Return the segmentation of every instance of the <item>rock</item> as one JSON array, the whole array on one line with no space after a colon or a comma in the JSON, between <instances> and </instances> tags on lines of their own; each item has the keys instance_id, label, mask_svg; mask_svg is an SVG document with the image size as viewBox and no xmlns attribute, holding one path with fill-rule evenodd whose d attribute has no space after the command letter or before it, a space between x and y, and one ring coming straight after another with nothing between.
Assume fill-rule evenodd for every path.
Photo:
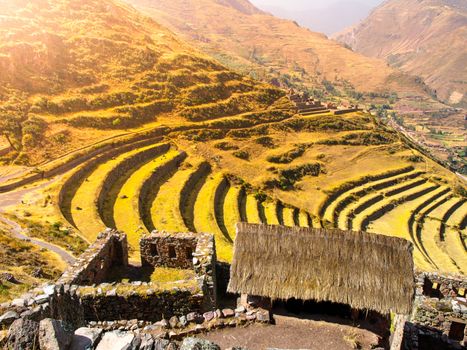
<instances>
[{"instance_id":1,"label":"rock","mask_svg":"<svg viewBox=\"0 0 467 350\"><path fill-rule=\"evenodd\" d=\"M20 282L16 279L14 275L10 273L6 273L6 272L4 273L0 273L0 282L8 282L14 284L19 284Z\"/></svg>"},{"instance_id":2,"label":"rock","mask_svg":"<svg viewBox=\"0 0 467 350\"><path fill-rule=\"evenodd\" d=\"M154 342L154 350L163 350L167 349L170 343L168 340L164 339L155 339Z\"/></svg>"},{"instance_id":3,"label":"rock","mask_svg":"<svg viewBox=\"0 0 467 350\"><path fill-rule=\"evenodd\" d=\"M156 322L155 325L160 327L163 328L168 329L170 326L169 322L167 320L163 319L163 320Z\"/></svg>"},{"instance_id":4,"label":"rock","mask_svg":"<svg viewBox=\"0 0 467 350\"><path fill-rule=\"evenodd\" d=\"M215 312L215 318L222 318L223 316L223 315L220 309L217 309Z\"/></svg>"},{"instance_id":5,"label":"rock","mask_svg":"<svg viewBox=\"0 0 467 350\"><path fill-rule=\"evenodd\" d=\"M140 345L139 350L153 350L155 342L152 336L148 334L142 334L139 336L140 340Z\"/></svg>"},{"instance_id":6,"label":"rock","mask_svg":"<svg viewBox=\"0 0 467 350\"><path fill-rule=\"evenodd\" d=\"M44 294L50 295L49 296L54 294L55 292L55 286L53 285L48 285L44 287L43 288Z\"/></svg>"},{"instance_id":7,"label":"rock","mask_svg":"<svg viewBox=\"0 0 467 350\"><path fill-rule=\"evenodd\" d=\"M222 313L225 318L232 317L236 314L235 313L234 310L230 309L224 309L223 308Z\"/></svg>"},{"instance_id":8,"label":"rock","mask_svg":"<svg viewBox=\"0 0 467 350\"><path fill-rule=\"evenodd\" d=\"M188 325L188 322L186 317L185 316L181 316L179 320L180 326L184 328L185 327Z\"/></svg>"},{"instance_id":9,"label":"rock","mask_svg":"<svg viewBox=\"0 0 467 350\"><path fill-rule=\"evenodd\" d=\"M27 301L25 299L19 298L18 299L14 299L11 303L12 306L17 307L25 307L27 305Z\"/></svg>"},{"instance_id":10,"label":"rock","mask_svg":"<svg viewBox=\"0 0 467 350\"><path fill-rule=\"evenodd\" d=\"M0 325L8 325L12 324L15 320L19 318L19 314L14 311L9 311L0 316Z\"/></svg>"},{"instance_id":11,"label":"rock","mask_svg":"<svg viewBox=\"0 0 467 350\"><path fill-rule=\"evenodd\" d=\"M240 306L236 308L235 311L237 313L245 313L246 311L246 310L244 306Z\"/></svg>"},{"instance_id":12,"label":"rock","mask_svg":"<svg viewBox=\"0 0 467 350\"><path fill-rule=\"evenodd\" d=\"M269 311L265 310L260 310L256 313L256 317L257 321L265 323L269 323L270 321L270 315Z\"/></svg>"},{"instance_id":13,"label":"rock","mask_svg":"<svg viewBox=\"0 0 467 350\"><path fill-rule=\"evenodd\" d=\"M41 294L43 295L40 295L34 298L34 302L37 304L43 304L49 301L49 296L45 294Z\"/></svg>"},{"instance_id":14,"label":"rock","mask_svg":"<svg viewBox=\"0 0 467 350\"><path fill-rule=\"evenodd\" d=\"M72 341L73 337L73 332L72 327L61 321L48 318L41 321L39 325L39 342L41 350L63 350L68 349Z\"/></svg>"},{"instance_id":15,"label":"rock","mask_svg":"<svg viewBox=\"0 0 467 350\"><path fill-rule=\"evenodd\" d=\"M176 343L172 342L170 342L165 349L166 350L178 350L178 347Z\"/></svg>"},{"instance_id":16,"label":"rock","mask_svg":"<svg viewBox=\"0 0 467 350\"><path fill-rule=\"evenodd\" d=\"M208 322L212 320L215 316L215 313L211 311L204 313L203 316L206 322Z\"/></svg>"},{"instance_id":17,"label":"rock","mask_svg":"<svg viewBox=\"0 0 467 350\"><path fill-rule=\"evenodd\" d=\"M19 320L14 321L10 328L8 332L7 341L7 349L14 350L33 350L37 349L39 328L39 323L31 320L17 319Z\"/></svg>"},{"instance_id":18,"label":"rock","mask_svg":"<svg viewBox=\"0 0 467 350\"><path fill-rule=\"evenodd\" d=\"M130 332L118 331L113 331L107 333L103 336L96 349L97 350L131 350L136 349L140 340L136 338L134 334Z\"/></svg>"},{"instance_id":19,"label":"rock","mask_svg":"<svg viewBox=\"0 0 467 350\"><path fill-rule=\"evenodd\" d=\"M73 336L71 345L70 350L74 350L93 349L99 341L102 335L103 330L99 328L87 328L83 327L76 330Z\"/></svg>"},{"instance_id":20,"label":"rock","mask_svg":"<svg viewBox=\"0 0 467 350\"><path fill-rule=\"evenodd\" d=\"M173 330L175 328L179 328L179 320L177 316L174 316L169 319L169 322L170 326Z\"/></svg>"},{"instance_id":21,"label":"rock","mask_svg":"<svg viewBox=\"0 0 467 350\"><path fill-rule=\"evenodd\" d=\"M182 343L180 347L180 350L220 350L219 346L209 341L196 338L192 337L188 338L185 338Z\"/></svg>"}]
</instances>

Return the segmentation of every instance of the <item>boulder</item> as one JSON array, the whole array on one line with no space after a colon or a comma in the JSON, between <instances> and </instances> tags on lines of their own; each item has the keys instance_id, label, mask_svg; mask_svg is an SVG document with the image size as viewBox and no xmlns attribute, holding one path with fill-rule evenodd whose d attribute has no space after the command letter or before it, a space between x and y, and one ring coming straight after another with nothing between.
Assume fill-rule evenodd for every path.
<instances>
[{"instance_id":1,"label":"boulder","mask_svg":"<svg viewBox=\"0 0 467 350\"><path fill-rule=\"evenodd\" d=\"M73 336L71 345L70 350L74 350L93 349L99 341L102 335L103 330L100 328L89 328L83 327L76 330Z\"/></svg>"},{"instance_id":2,"label":"boulder","mask_svg":"<svg viewBox=\"0 0 467 350\"><path fill-rule=\"evenodd\" d=\"M39 325L39 342L41 350L64 350L68 349L72 341L73 337L73 331L72 327L61 321L48 318L41 321Z\"/></svg>"},{"instance_id":3,"label":"boulder","mask_svg":"<svg viewBox=\"0 0 467 350\"><path fill-rule=\"evenodd\" d=\"M138 349L141 340L135 336L132 332L127 332L118 330L106 333L105 333L101 340L97 346L96 350L129 350Z\"/></svg>"},{"instance_id":4,"label":"boulder","mask_svg":"<svg viewBox=\"0 0 467 350\"><path fill-rule=\"evenodd\" d=\"M220 350L220 347L214 343L213 343L209 341L197 338L191 337L189 338L185 338L182 343L180 347L180 350Z\"/></svg>"},{"instance_id":5,"label":"boulder","mask_svg":"<svg viewBox=\"0 0 467 350\"><path fill-rule=\"evenodd\" d=\"M18 319L11 325L9 329L8 334L6 341L7 345L7 349L14 350L33 350L37 349L39 328L39 323L31 320L22 319Z\"/></svg>"},{"instance_id":6,"label":"boulder","mask_svg":"<svg viewBox=\"0 0 467 350\"><path fill-rule=\"evenodd\" d=\"M156 339L158 338L154 339L154 350L164 350L168 348L170 342L168 341L170 340L162 339Z\"/></svg>"},{"instance_id":7,"label":"boulder","mask_svg":"<svg viewBox=\"0 0 467 350\"><path fill-rule=\"evenodd\" d=\"M19 314L14 311L9 311L7 312L1 316L0 317L0 325L8 325L12 324L15 320L19 318Z\"/></svg>"}]
</instances>

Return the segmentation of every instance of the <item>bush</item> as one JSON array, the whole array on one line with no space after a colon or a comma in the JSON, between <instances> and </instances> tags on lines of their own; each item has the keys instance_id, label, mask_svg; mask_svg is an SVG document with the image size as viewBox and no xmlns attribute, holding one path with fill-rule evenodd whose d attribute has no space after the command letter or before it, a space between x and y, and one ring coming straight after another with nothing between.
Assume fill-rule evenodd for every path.
<instances>
[{"instance_id":1,"label":"bush","mask_svg":"<svg viewBox=\"0 0 467 350\"><path fill-rule=\"evenodd\" d=\"M250 156L248 152L247 151L243 151L241 150L239 151L233 152L233 155L238 158L241 159L245 160L249 160Z\"/></svg>"},{"instance_id":2,"label":"bush","mask_svg":"<svg viewBox=\"0 0 467 350\"><path fill-rule=\"evenodd\" d=\"M224 141L222 142L220 142L214 145L215 148L226 151L231 150L238 150L239 148L239 147L228 142Z\"/></svg>"},{"instance_id":3,"label":"bush","mask_svg":"<svg viewBox=\"0 0 467 350\"><path fill-rule=\"evenodd\" d=\"M267 161L271 163L282 164L288 164L292 162L294 160L302 156L306 150L308 146L308 145L301 144L296 146L297 147L283 154L279 155L274 155L267 157Z\"/></svg>"},{"instance_id":4,"label":"bush","mask_svg":"<svg viewBox=\"0 0 467 350\"><path fill-rule=\"evenodd\" d=\"M263 136L263 137L258 138L255 140L255 144L256 143L263 146L267 148L275 148L276 146L272 137L267 136Z\"/></svg>"}]
</instances>

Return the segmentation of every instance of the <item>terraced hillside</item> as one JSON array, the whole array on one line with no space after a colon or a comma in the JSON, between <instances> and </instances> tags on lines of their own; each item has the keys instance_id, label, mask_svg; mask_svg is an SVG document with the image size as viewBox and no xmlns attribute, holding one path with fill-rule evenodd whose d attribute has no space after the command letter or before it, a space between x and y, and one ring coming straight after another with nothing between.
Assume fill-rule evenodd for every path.
<instances>
[{"instance_id":1,"label":"terraced hillside","mask_svg":"<svg viewBox=\"0 0 467 350\"><path fill-rule=\"evenodd\" d=\"M321 224L325 227L330 226L346 229L362 230L378 233L392 232L393 235L410 240L414 243L415 249L414 254L416 263L421 269L447 271L465 274L467 270L467 256L465 230L465 219L467 212L466 199L454 194L450 188L443 183L422 171L417 170L412 167L406 167L377 175L364 177L344 184L331 193L320 209L322 216Z\"/></svg>"},{"instance_id":2,"label":"terraced hillside","mask_svg":"<svg viewBox=\"0 0 467 350\"><path fill-rule=\"evenodd\" d=\"M222 172L211 168L209 164L196 157L192 157L166 143L151 145L145 145L138 149L125 152L115 157L104 160L97 166L91 162L86 173L81 168L70 174L68 179L62 187L59 205L63 216L90 241L94 240L97 233L106 227L114 227L128 233L129 243L134 253L133 258L137 257L139 237L155 229L171 232L207 232L214 233L216 237L217 253L220 260L231 261L236 222L242 221L242 213L246 213L247 221L274 224L283 223L294 226L308 223L306 213L302 212L301 222L299 208L285 207L279 202L257 195L257 191L248 186L239 184L238 180L231 179ZM267 216L259 214L264 202L273 203ZM75 182L78 176L81 181Z\"/></svg>"},{"instance_id":3,"label":"terraced hillside","mask_svg":"<svg viewBox=\"0 0 467 350\"><path fill-rule=\"evenodd\" d=\"M167 29L120 2L111 0L87 0L78 2L69 0L2 1L0 9L0 133L1 143L11 144L10 148L1 147L3 161L31 165L41 165L68 153L113 137L163 125L184 125L249 112L265 110L283 95L282 91L231 71L209 57L186 44Z\"/></svg>"}]
</instances>

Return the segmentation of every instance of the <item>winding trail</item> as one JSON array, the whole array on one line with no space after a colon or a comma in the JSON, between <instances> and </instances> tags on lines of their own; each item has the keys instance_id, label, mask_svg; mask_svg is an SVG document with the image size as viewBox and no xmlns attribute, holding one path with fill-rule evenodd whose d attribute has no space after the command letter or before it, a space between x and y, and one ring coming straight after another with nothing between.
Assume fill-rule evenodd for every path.
<instances>
[{"instance_id":1,"label":"winding trail","mask_svg":"<svg viewBox=\"0 0 467 350\"><path fill-rule=\"evenodd\" d=\"M29 242L41 248L43 248L53 252L60 256L67 264L71 264L75 262L76 258L69 253L65 250L55 245L27 236L27 230L22 228L19 224L0 215L0 221L2 222L11 228L10 232L12 236L18 239Z\"/></svg>"}]
</instances>

